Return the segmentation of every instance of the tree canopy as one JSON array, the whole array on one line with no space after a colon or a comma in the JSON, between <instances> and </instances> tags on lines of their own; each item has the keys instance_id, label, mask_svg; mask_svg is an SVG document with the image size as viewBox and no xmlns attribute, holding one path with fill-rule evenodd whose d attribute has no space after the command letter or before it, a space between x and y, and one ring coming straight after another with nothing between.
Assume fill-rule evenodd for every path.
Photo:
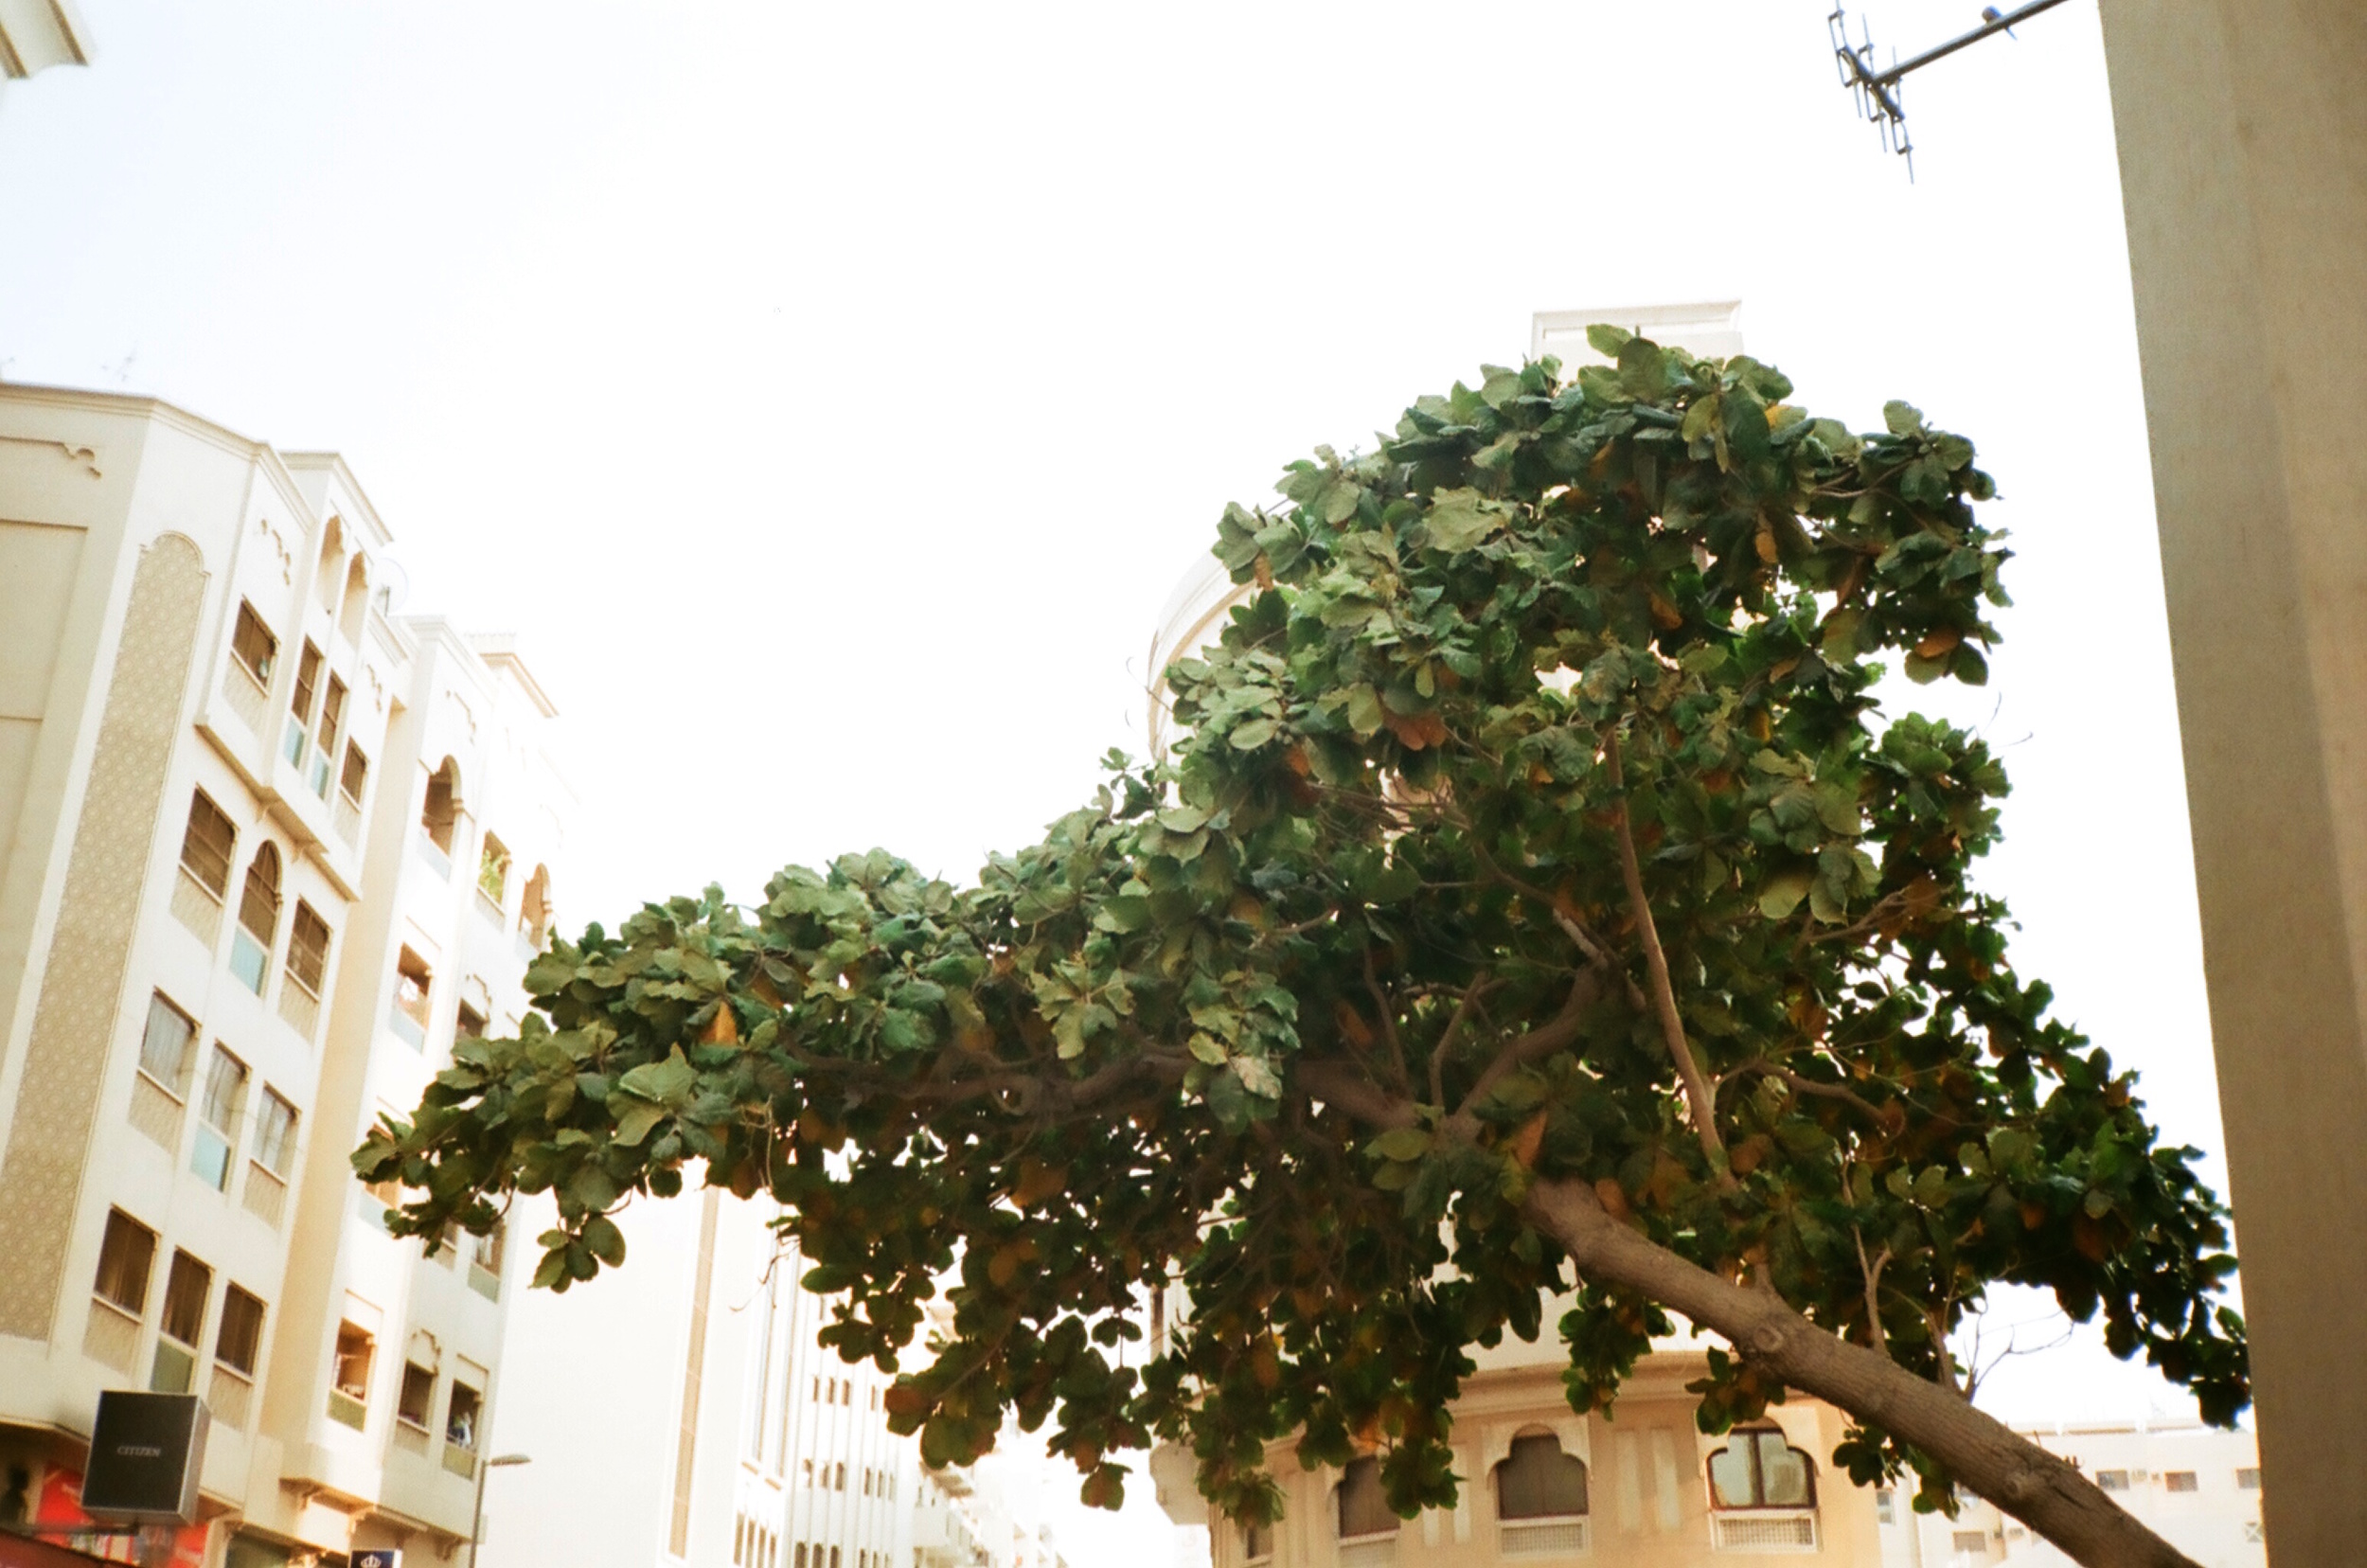
<instances>
[{"instance_id":1,"label":"tree canopy","mask_svg":"<svg viewBox=\"0 0 2367 1568\"><path fill-rule=\"evenodd\" d=\"M623 1260L617 1205L703 1182L783 1203L815 1290L840 1298L825 1342L901 1375L889 1408L937 1465L977 1455L1010 1411L1079 1465L1089 1501L1115 1503L1122 1451L1178 1441L1219 1507L1252 1520L1278 1506L1264 1448L1291 1434L1309 1464L1372 1452L1401 1511L1452 1500L1448 1422L1471 1345L1559 1333L1573 1406L1604 1409L1672 1310L1717 1335L1699 1420L1719 1432L1798 1388L1854 1417L1836 1462L1860 1482L1913 1471L1930 1507L1962 1481L2089 1561L2181 1561L2073 1471L1975 1410L1947 1336L1998 1281L2038 1285L2229 1420L2249 1399L2242 1321L2216 1298L2232 1268L2221 1205L2146 1120L2130 1074L2049 1012L2050 991L2010 967L2005 906L1968 877L1996 836L2006 774L1979 736L1910 712L1885 718L1872 692L1893 656L1913 681L1984 682L2006 552L1973 509L1994 492L1968 442L1895 402L1871 437L1803 412L1779 372L1744 357L1714 362L1598 327L1610 365L1527 365L1416 402L1373 452L1290 464L1274 508L1224 510L1216 552L1251 593L1214 645L1165 671L1179 736L1170 759L1139 766L1113 753L1095 799L958 887L878 851L777 874L754 908L708 889L556 943L527 971L537 1008L516 1039L462 1041L413 1116L374 1130L355 1167L410 1188L400 1229L487 1228L511 1192L553 1192L559 1212L535 1283L562 1290ZM1149 1357L1129 1312L1165 1281L1187 1292L1191 1313ZM917 1357L924 1303L951 1277L952 1337Z\"/></svg>"}]
</instances>

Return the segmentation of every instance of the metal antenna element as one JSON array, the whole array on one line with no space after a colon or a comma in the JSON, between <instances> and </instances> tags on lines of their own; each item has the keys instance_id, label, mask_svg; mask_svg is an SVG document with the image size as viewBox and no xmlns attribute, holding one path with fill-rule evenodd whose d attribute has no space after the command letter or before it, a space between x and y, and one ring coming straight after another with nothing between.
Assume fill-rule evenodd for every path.
<instances>
[{"instance_id":1,"label":"metal antenna element","mask_svg":"<svg viewBox=\"0 0 2367 1568\"><path fill-rule=\"evenodd\" d=\"M1839 3L1828 16L1828 31L1842 85L1853 94L1860 116L1876 124L1885 150L1906 158L1911 182L1913 178L1913 147L1904 119L1902 80L1906 75L2000 32L2010 32L2013 25L2059 5L2064 0L2033 0L2002 15L1993 6L1983 9L1984 26L1902 62L1895 61L1886 69L1876 70L1870 32L1861 20L1859 45L1850 45L1843 8Z\"/></svg>"}]
</instances>

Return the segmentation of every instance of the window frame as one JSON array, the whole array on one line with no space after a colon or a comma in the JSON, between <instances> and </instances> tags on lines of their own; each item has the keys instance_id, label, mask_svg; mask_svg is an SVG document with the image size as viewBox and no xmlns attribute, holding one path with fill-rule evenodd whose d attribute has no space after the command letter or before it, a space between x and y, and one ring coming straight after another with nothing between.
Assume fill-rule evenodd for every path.
<instances>
[{"instance_id":1,"label":"window frame","mask_svg":"<svg viewBox=\"0 0 2367 1568\"><path fill-rule=\"evenodd\" d=\"M185 1249L177 1247L172 1252L158 1325L159 1335L194 1355L201 1354L211 1299L214 1270ZM194 1321L188 1318L190 1281L195 1292ZM176 1309L179 1312L180 1326L189 1329L186 1335L176 1331Z\"/></svg>"},{"instance_id":2,"label":"window frame","mask_svg":"<svg viewBox=\"0 0 2367 1568\"><path fill-rule=\"evenodd\" d=\"M1404 1522L1388 1507L1385 1489L1379 1475L1379 1462L1377 1456L1367 1455L1350 1461L1342 1470L1340 1480L1332 1489L1333 1517L1335 1539L1343 1543L1381 1539L1398 1534ZM1374 1502L1388 1521L1386 1527L1377 1527L1351 1532L1349 1528L1351 1507L1361 1508ZM1370 1499L1362 1494L1368 1479L1371 1491Z\"/></svg>"},{"instance_id":3,"label":"window frame","mask_svg":"<svg viewBox=\"0 0 2367 1568\"><path fill-rule=\"evenodd\" d=\"M309 901L299 896L292 918L285 971L287 976L315 1001L323 999L329 951L334 934L327 919L310 905ZM307 920L318 931L317 942L308 942Z\"/></svg>"},{"instance_id":4,"label":"window frame","mask_svg":"<svg viewBox=\"0 0 2367 1568\"><path fill-rule=\"evenodd\" d=\"M359 809L367 787L370 758L355 740L348 737L339 774L339 791L347 802Z\"/></svg>"},{"instance_id":5,"label":"window frame","mask_svg":"<svg viewBox=\"0 0 2367 1568\"><path fill-rule=\"evenodd\" d=\"M238 829L236 822L203 787L193 787L178 864L218 905L226 900L231 874L237 864ZM192 846L205 850L210 860L213 846L201 840L200 826L203 813L210 813L210 823L217 822L225 837L221 846L218 880L209 880L203 865L192 862Z\"/></svg>"},{"instance_id":6,"label":"window frame","mask_svg":"<svg viewBox=\"0 0 2367 1568\"><path fill-rule=\"evenodd\" d=\"M1590 1518L1592 1472L1584 1458L1564 1448L1557 1434L1528 1432L1513 1436L1505 1456L1489 1469L1490 1493L1499 1522L1520 1523ZM1539 1444L1551 1445L1552 1455L1547 1473L1539 1479L1539 1487L1550 1487L1555 1479L1550 1471L1554 1465L1575 1465L1580 1506L1574 1510L1512 1512L1504 1505L1504 1486L1508 1473L1522 1458L1525 1444L1529 1453Z\"/></svg>"},{"instance_id":7,"label":"window frame","mask_svg":"<svg viewBox=\"0 0 2367 1568\"><path fill-rule=\"evenodd\" d=\"M177 1006L160 989L152 991L148 1022L144 1025L137 1068L141 1075L182 1105L187 1102L197 1054L197 1045L202 1030L194 1017ZM180 1044L178 1064L170 1078L159 1078L151 1060L150 1042L152 1039L160 1011L185 1026Z\"/></svg>"},{"instance_id":8,"label":"window frame","mask_svg":"<svg viewBox=\"0 0 2367 1568\"><path fill-rule=\"evenodd\" d=\"M92 1289L94 1298L136 1320L143 1320L160 1238L157 1232L118 1207L111 1206L102 1231L100 1251ZM107 1289L111 1273L121 1273L125 1260L116 1256L115 1245L119 1236L142 1249L136 1267L136 1288L130 1301ZM111 1271L111 1258L117 1266Z\"/></svg>"},{"instance_id":9,"label":"window frame","mask_svg":"<svg viewBox=\"0 0 2367 1568\"><path fill-rule=\"evenodd\" d=\"M302 1114L294 1102L268 1083L262 1084L262 1098L258 1107L255 1140L248 1155L251 1162L282 1181L287 1181L294 1159L296 1131ZM284 1116L271 1114L284 1111Z\"/></svg>"},{"instance_id":10,"label":"window frame","mask_svg":"<svg viewBox=\"0 0 2367 1568\"><path fill-rule=\"evenodd\" d=\"M232 1281L225 1284L222 1305L217 1319L214 1358L217 1368L224 1369L251 1382L255 1378L259 1362L267 1308L262 1299ZM240 1336L242 1343L233 1343L234 1320L244 1330ZM235 1360L234 1355L243 1355L244 1361Z\"/></svg>"},{"instance_id":11,"label":"window frame","mask_svg":"<svg viewBox=\"0 0 2367 1568\"><path fill-rule=\"evenodd\" d=\"M1713 1511L1726 1513L1763 1511L1807 1512L1818 1508L1817 1470L1811 1455L1794 1444L1779 1426L1763 1425L1737 1428L1728 1434L1729 1441L1705 1454L1702 1469ZM1790 1455L1795 1455L1803 1470L1806 1497L1798 1502L1769 1502L1763 1450L1770 1437ZM1716 1461L1732 1452L1732 1438L1749 1437L1753 1501L1746 1503L1727 1503L1717 1477Z\"/></svg>"},{"instance_id":12,"label":"window frame","mask_svg":"<svg viewBox=\"0 0 2367 1568\"><path fill-rule=\"evenodd\" d=\"M248 1095L255 1081L254 1068L217 1039L205 1082L197 1097L199 1132L191 1153L191 1172L209 1179L217 1191L226 1192L240 1151L238 1140ZM197 1163L207 1158L205 1140L209 1133L222 1145L220 1176L213 1176ZM224 1063L233 1074L227 1106L221 1105L216 1084L223 1076ZM214 1116L218 1108L222 1113L220 1121Z\"/></svg>"},{"instance_id":13,"label":"window frame","mask_svg":"<svg viewBox=\"0 0 2367 1568\"><path fill-rule=\"evenodd\" d=\"M241 597L234 623L231 640L231 658L241 669L268 691L276 665L279 638L248 599ZM251 656L249 631L260 638L264 645L258 661Z\"/></svg>"}]
</instances>

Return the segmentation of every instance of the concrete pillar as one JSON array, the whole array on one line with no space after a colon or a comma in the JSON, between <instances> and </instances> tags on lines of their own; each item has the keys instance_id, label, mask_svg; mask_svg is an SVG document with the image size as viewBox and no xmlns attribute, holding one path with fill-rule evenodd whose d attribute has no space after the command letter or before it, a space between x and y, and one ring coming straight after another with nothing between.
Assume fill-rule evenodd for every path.
<instances>
[{"instance_id":1,"label":"concrete pillar","mask_svg":"<svg viewBox=\"0 0 2367 1568\"><path fill-rule=\"evenodd\" d=\"M2358 1463L2367 1445L2367 8L2358 0L2101 0L2127 214L2218 1075L2253 1352L2269 1547L2278 1568L2367 1561L2367 1491ZM2090 673L2108 702L2110 671Z\"/></svg>"}]
</instances>

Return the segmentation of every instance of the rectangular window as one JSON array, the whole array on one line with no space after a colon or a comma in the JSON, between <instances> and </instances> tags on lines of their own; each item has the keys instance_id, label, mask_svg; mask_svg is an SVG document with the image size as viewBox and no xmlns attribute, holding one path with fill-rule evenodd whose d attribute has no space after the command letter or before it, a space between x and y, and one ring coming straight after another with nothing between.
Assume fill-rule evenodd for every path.
<instances>
[{"instance_id":1,"label":"rectangular window","mask_svg":"<svg viewBox=\"0 0 2367 1568\"><path fill-rule=\"evenodd\" d=\"M2098 1470L2095 1478L2097 1487L2104 1491L2126 1491L2129 1489L2129 1476L2127 1469Z\"/></svg>"},{"instance_id":2,"label":"rectangular window","mask_svg":"<svg viewBox=\"0 0 2367 1568\"><path fill-rule=\"evenodd\" d=\"M317 690L323 661L321 650L308 639L302 645L299 657L299 667L293 693L292 711L298 720L300 726L309 727L311 719L313 700Z\"/></svg>"},{"instance_id":3,"label":"rectangular window","mask_svg":"<svg viewBox=\"0 0 2367 1568\"><path fill-rule=\"evenodd\" d=\"M445 1435L447 1443L473 1452L477 1444L482 1414L482 1397L480 1392L455 1380L451 1386Z\"/></svg>"},{"instance_id":4,"label":"rectangular window","mask_svg":"<svg viewBox=\"0 0 2367 1568\"><path fill-rule=\"evenodd\" d=\"M249 1075L247 1067L217 1043L211 1060L200 1106L201 1123L193 1150L192 1169L217 1190L226 1189L240 1119L243 1112Z\"/></svg>"},{"instance_id":5,"label":"rectangular window","mask_svg":"<svg viewBox=\"0 0 2367 1568\"><path fill-rule=\"evenodd\" d=\"M433 973L426 961L405 945L399 952L395 1007L399 1018L409 1022L417 1033L405 1032L405 1038L416 1046L423 1046L425 1031L429 1022L430 996L433 985Z\"/></svg>"},{"instance_id":6,"label":"rectangular window","mask_svg":"<svg viewBox=\"0 0 2367 1568\"><path fill-rule=\"evenodd\" d=\"M1951 1551L1957 1554L1978 1554L1985 1558L1988 1548L1988 1538L1985 1532L1975 1530L1969 1531L1959 1530L1951 1532Z\"/></svg>"},{"instance_id":7,"label":"rectangular window","mask_svg":"<svg viewBox=\"0 0 2367 1568\"><path fill-rule=\"evenodd\" d=\"M323 702L315 730L316 745L325 756L332 753L336 738L342 725L343 714L348 694L347 686L340 677L331 674L328 680Z\"/></svg>"},{"instance_id":8,"label":"rectangular window","mask_svg":"<svg viewBox=\"0 0 2367 1568\"><path fill-rule=\"evenodd\" d=\"M169 1273L160 1327L164 1335L194 1350L201 1345L205 1310L210 1293L211 1269L187 1253L176 1248Z\"/></svg>"},{"instance_id":9,"label":"rectangular window","mask_svg":"<svg viewBox=\"0 0 2367 1568\"><path fill-rule=\"evenodd\" d=\"M485 1017L466 1002L456 1004L455 1022L455 1040L484 1039L487 1024Z\"/></svg>"},{"instance_id":10,"label":"rectangular window","mask_svg":"<svg viewBox=\"0 0 2367 1568\"><path fill-rule=\"evenodd\" d=\"M2165 1471L2162 1477L2165 1490L2174 1493L2192 1493L2198 1491L2198 1479L2196 1471Z\"/></svg>"},{"instance_id":11,"label":"rectangular window","mask_svg":"<svg viewBox=\"0 0 2367 1568\"><path fill-rule=\"evenodd\" d=\"M159 1335L153 1356L150 1391L179 1395L190 1392L194 1384L200 1341L210 1287L211 1270L184 1252L176 1250L169 1274Z\"/></svg>"},{"instance_id":12,"label":"rectangular window","mask_svg":"<svg viewBox=\"0 0 2367 1568\"><path fill-rule=\"evenodd\" d=\"M96 1295L134 1317L142 1316L157 1242L155 1233L118 1210L109 1210L94 1288Z\"/></svg>"},{"instance_id":13,"label":"rectangular window","mask_svg":"<svg viewBox=\"0 0 2367 1568\"><path fill-rule=\"evenodd\" d=\"M423 1431L428 1428L431 1420L436 1374L432 1369L406 1362L397 1410L398 1419Z\"/></svg>"},{"instance_id":14,"label":"rectangular window","mask_svg":"<svg viewBox=\"0 0 2367 1568\"><path fill-rule=\"evenodd\" d=\"M258 1366L265 1309L261 1300L235 1284L226 1286L215 1352L216 1363L250 1379Z\"/></svg>"},{"instance_id":15,"label":"rectangular window","mask_svg":"<svg viewBox=\"0 0 2367 1568\"><path fill-rule=\"evenodd\" d=\"M287 973L314 1000L321 998L330 935L329 924L306 902L299 899L292 924Z\"/></svg>"},{"instance_id":16,"label":"rectangular window","mask_svg":"<svg viewBox=\"0 0 2367 1568\"><path fill-rule=\"evenodd\" d=\"M140 1068L146 1075L177 1097L185 1097L193 1062L196 1027L193 1020L158 992L153 994L141 1048Z\"/></svg>"},{"instance_id":17,"label":"rectangular window","mask_svg":"<svg viewBox=\"0 0 2367 1568\"><path fill-rule=\"evenodd\" d=\"M231 644L234 657L260 684L269 686L276 660L277 639L250 604L241 600Z\"/></svg>"},{"instance_id":18,"label":"rectangular window","mask_svg":"<svg viewBox=\"0 0 2367 1568\"><path fill-rule=\"evenodd\" d=\"M2261 1470L2255 1467L2237 1468L2235 1472L2236 1484L2240 1490L2258 1490L2261 1485Z\"/></svg>"},{"instance_id":19,"label":"rectangular window","mask_svg":"<svg viewBox=\"0 0 2367 1568\"><path fill-rule=\"evenodd\" d=\"M368 758L357 745L349 741L346 748L340 781L340 788L345 797L357 806L361 803L369 768Z\"/></svg>"},{"instance_id":20,"label":"rectangular window","mask_svg":"<svg viewBox=\"0 0 2367 1568\"><path fill-rule=\"evenodd\" d=\"M308 639L301 647L298 670L293 691L290 716L283 740L282 752L288 761L300 765L304 759L323 660L320 650Z\"/></svg>"},{"instance_id":21,"label":"rectangular window","mask_svg":"<svg viewBox=\"0 0 2367 1568\"><path fill-rule=\"evenodd\" d=\"M252 1156L256 1162L283 1179L288 1176L294 1150L294 1134L298 1114L293 1104L276 1091L266 1087L258 1114L256 1142Z\"/></svg>"},{"instance_id":22,"label":"rectangular window","mask_svg":"<svg viewBox=\"0 0 2367 1568\"><path fill-rule=\"evenodd\" d=\"M374 1335L348 1320L340 1322L335 1345L333 1377L335 1391L357 1402L366 1402L375 1347Z\"/></svg>"},{"instance_id":23,"label":"rectangular window","mask_svg":"<svg viewBox=\"0 0 2367 1568\"><path fill-rule=\"evenodd\" d=\"M181 854L181 865L218 901L226 896L227 879L234 858L237 832L229 816L201 790L193 792Z\"/></svg>"}]
</instances>

